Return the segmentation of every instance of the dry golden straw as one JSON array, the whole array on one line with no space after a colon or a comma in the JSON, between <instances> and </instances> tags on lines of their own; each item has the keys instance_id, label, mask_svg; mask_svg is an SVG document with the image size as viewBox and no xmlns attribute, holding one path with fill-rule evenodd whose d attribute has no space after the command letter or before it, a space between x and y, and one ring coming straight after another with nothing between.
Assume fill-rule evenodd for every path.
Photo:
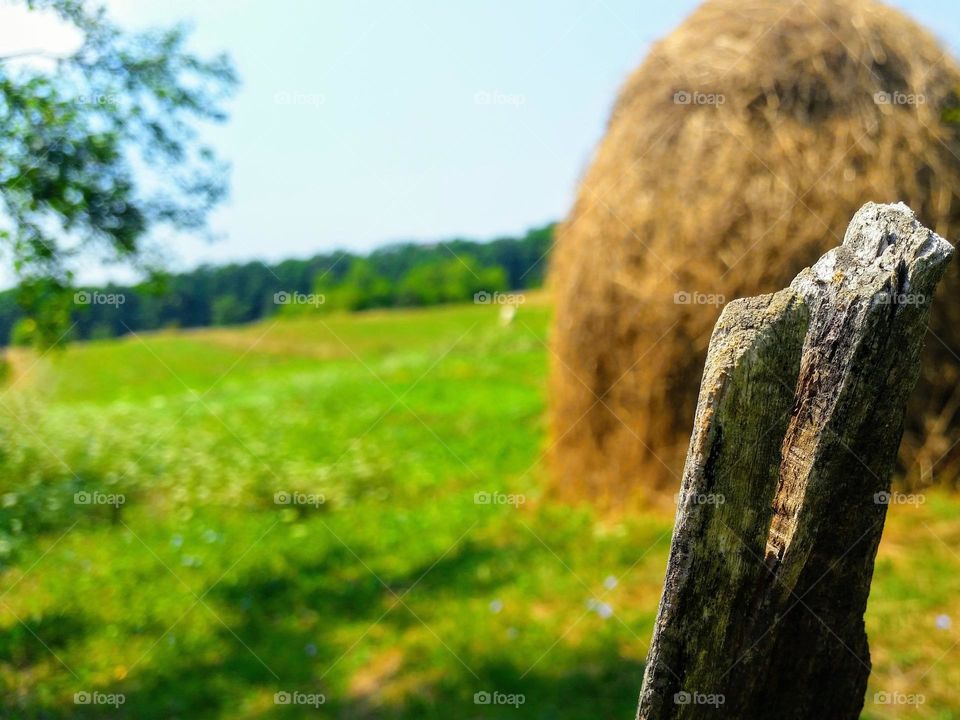
<instances>
[{"instance_id":1,"label":"dry golden straw","mask_svg":"<svg viewBox=\"0 0 960 720\"><path fill-rule=\"evenodd\" d=\"M956 242L960 225L960 144L956 127L941 120L943 108L956 106L960 69L931 35L901 13L869 0L712 0L700 7L677 30L657 44L625 84L570 216L561 226L550 275L558 310L552 336L551 447L554 495L613 505L654 488L672 487L681 469L709 336L724 301L778 290L825 251L839 243L854 212L867 201L908 203L925 225ZM912 481L954 477L960 465L958 426L960 347L960 266L952 265L934 304L920 382L909 411L900 460Z\"/></svg>"}]
</instances>

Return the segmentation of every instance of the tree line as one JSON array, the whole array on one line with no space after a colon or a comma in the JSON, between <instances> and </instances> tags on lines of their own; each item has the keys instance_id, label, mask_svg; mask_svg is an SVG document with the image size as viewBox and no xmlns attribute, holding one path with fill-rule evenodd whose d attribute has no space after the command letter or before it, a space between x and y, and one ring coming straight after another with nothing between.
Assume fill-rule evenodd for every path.
<instances>
[{"instance_id":1,"label":"tree line","mask_svg":"<svg viewBox=\"0 0 960 720\"><path fill-rule=\"evenodd\" d=\"M412 307L470 300L476 293L527 289L541 286L554 225L529 230L523 237L504 237L488 242L457 239L433 244L401 243L386 246L365 255L339 251L304 259L291 259L272 265L260 262L215 266L205 265L188 272L162 275L132 286L112 285L77 288L67 309L69 329L61 341L99 339L145 330L214 326L246 323L280 313L350 311L394 307ZM24 306L22 287L0 292L0 340L12 344L32 344L40 330Z\"/></svg>"}]
</instances>

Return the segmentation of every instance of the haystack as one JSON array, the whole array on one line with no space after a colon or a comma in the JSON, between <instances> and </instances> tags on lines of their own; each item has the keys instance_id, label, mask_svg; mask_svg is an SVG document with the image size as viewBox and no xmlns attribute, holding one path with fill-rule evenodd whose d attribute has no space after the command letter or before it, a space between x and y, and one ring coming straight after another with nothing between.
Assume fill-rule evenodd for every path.
<instances>
[{"instance_id":1,"label":"haystack","mask_svg":"<svg viewBox=\"0 0 960 720\"><path fill-rule=\"evenodd\" d=\"M960 148L957 127L944 121L943 110L955 106L960 70L931 35L901 13L870 0L708 0L675 31L657 44L623 89L570 216L560 227L550 280L558 304L552 338L551 446L555 495L612 504L634 495L634 490L674 486L682 467L709 335L725 301L779 289L826 250L840 243L853 213L865 202L907 202L925 224L955 242L960 236ZM956 473L960 386L960 267L953 265L934 304L922 375L910 412L900 459L910 478L951 478Z\"/></svg>"}]
</instances>

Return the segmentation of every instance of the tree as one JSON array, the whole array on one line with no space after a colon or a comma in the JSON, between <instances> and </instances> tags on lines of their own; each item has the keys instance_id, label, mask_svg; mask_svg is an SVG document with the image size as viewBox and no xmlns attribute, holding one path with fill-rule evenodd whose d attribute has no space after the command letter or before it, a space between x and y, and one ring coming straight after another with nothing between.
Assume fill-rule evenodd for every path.
<instances>
[{"instance_id":1,"label":"tree","mask_svg":"<svg viewBox=\"0 0 960 720\"><path fill-rule=\"evenodd\" d=\"M482 268L471 256L459 256L455 258L441 259L415 267L400 281L398 291L398 304L416 306L469 300L475 293L482 291L490 292L503 290L506 286L506 276L504 270L499 267Z\"/></svg>"},{"instance_id":2,"label":"tree","mask_svg":"<svg viewBox=\"0 0 960 720\"><path fill-rule=\"evenodd\" d=\"M81 31L82 43L74 53L57 59L52 73L16 61L22 56L0 57L0 242L20 281L19 301L36 326L34 337L41 343L54 343L67 325L76 259L92 255L106 261L121 261L152 273L159 268L146 243L157 230L202 231L209 211L225 195L227 167L197 138L197 121L222 122L226 117L221 105L238 83L234 69L225 54L204 60L186 49L187 32L183 26L130 34L113 24L102 9L93 7L85 0L22 0L33 11L50 11Z\"/></svg>"},{"instance_id":3,"label":"tree","mask_svg":"<svg viewBox=\"0 0 960 720\"><path fill-rule=\"evenodd\" d=\"M215 297L211 306L211 324L218 326L230 325L239 323L243 321L245 313L243 305L235 295L229 294Z\"/></svg>"},{"instance_id":4,"label":"tree","mask_svg":"<svg viewBox=\"0 0 960 720\"><path fill-rule=\"evenodd\" d=\"M362 310L391 305L393 300L393 289L390 281L377 272L369 260L357 257L350 264L349 269L339 284L331 287L324 279L317 282L317 292L326 295L326 305L329 309Z\"/></svg>"}]
</instances>

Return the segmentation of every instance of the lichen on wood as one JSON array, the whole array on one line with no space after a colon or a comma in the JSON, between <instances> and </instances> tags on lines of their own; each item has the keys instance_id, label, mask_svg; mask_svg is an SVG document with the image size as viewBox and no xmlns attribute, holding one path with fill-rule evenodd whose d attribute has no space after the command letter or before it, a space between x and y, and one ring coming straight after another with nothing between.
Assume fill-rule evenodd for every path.
<instances>
[{"instance_id":1,"label":"lichen on wood","mask_svg":"<svg viewBox=\"0 0 960 720\"><path fill-rule=\"evenodd\" d=\"M931 297L954 251L950 244L920 224L907 206L867 204L854 216L841 246L830 251L779 293L733 302L724 310L712 335L685 468L672 546L637 715L642 720L709 717L754 718L858 718L871 666L863 619L894 463L902 434L905 404L919 374L919 359Z\"/></svg>"}]
</instances>

